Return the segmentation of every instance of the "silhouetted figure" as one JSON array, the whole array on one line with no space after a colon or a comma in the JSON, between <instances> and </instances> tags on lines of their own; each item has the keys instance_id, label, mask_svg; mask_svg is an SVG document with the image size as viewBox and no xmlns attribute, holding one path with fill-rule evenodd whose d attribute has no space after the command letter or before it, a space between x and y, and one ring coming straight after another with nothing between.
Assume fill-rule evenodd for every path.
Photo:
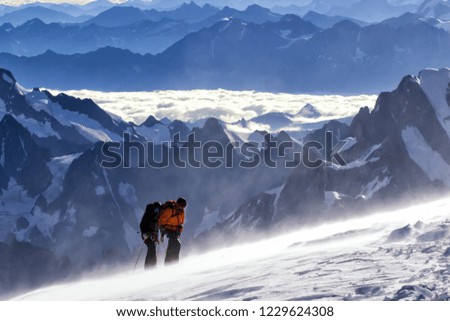
<instances>
[{"instance_id":1,"label":"silhouetted figure","mask_svg":"<svg viewBox=\"0 0 450 321\"><path fill-rule=\"evenodd\" d=\"M157 262L156 247L159 242L158 227L158 221L159 215L161 208L161 204L158 202L146 205L146 209L140 224L141 236L148 249L145 261L145 269L150 268L156 266Z\"/></svg>"}]
</instances>

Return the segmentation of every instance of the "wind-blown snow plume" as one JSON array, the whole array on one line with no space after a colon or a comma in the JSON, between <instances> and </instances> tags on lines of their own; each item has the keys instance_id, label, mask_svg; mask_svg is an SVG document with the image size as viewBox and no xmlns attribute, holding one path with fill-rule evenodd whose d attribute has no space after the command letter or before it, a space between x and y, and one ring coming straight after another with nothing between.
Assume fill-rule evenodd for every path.
<instances>
[{"instance_id":1,"label":"wind-blown snow plume","mask_svg":"<svg viewBox=\"0 0 450 321\"><path fill-rule=\"evenodd\" d=\"M322 299L345 300L441 300L450 299L450 289L447 279L450 272L447 261L450 251L450 198L391 212L380 213L363 218L323 225L310 229L303 229L259 242L249 243L199 255L184 257L179 264L146 272L141 271L135 274L128 272L108 277L93 277L88 280L41 289L15 298L15 300L313 300Z\"/></svg>"}]
</instances>

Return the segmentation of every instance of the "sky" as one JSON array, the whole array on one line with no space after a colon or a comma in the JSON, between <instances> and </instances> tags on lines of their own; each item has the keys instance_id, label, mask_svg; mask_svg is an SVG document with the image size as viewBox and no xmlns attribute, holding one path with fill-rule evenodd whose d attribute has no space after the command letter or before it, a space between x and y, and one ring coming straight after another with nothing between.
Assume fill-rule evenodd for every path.
<instances>
[{"instance_id":1,"label":"sky","mask_svg":"<svg viewBox=\"0 0 450 321\"><path fill-rule=\"evenodd\" d=\"M94 1L92 0L44 0L42 1L38 1L40 2L51 3L67 3L80 4L84 4ZM13 5L15 6L23 4L38 2L35 0L0 0L0 4L7 5ZM112 2L124 2L124 0L109 0Z\"/></svg>"}]
</instances>

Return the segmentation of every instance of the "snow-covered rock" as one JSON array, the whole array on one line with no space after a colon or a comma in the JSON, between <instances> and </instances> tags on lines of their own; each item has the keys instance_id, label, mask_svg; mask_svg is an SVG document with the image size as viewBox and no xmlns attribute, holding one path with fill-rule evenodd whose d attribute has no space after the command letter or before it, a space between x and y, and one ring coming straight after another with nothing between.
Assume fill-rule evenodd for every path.
<instances>
[{"instance_id":1,"label":"snow-covered rock","mask_svg":"<svg viewBox=\"0 0 450 321\"><path fill-rule=\"evenodd\" d=\"M297 114L297 116L299 116L309 118L317 118L321 116L320 112L314 106L310 104L306 104Z\"/></svg>"}]
</instances>

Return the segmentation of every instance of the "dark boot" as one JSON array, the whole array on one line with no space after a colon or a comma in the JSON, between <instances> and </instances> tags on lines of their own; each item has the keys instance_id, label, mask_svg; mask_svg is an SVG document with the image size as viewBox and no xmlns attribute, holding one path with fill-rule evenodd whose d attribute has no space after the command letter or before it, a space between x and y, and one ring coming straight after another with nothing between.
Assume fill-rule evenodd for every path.
<instances>
[{"instance_id":1,"label":"dark boot","mask_svg":"<svg viewBox=\"0 0 450 321\"><path fill-rule=\"evenodd\" d=\"M181 247L181 244L179 240L179 236L178 233L172 232L171 232L167 234L168 240L168 245L165 260L165 264L175 263L179 261L179 255Z\"/></svg>"},{"instance_id":2,"label":"dark boot","mask_svg":"<svg viewBox=\"0 0 450 321\"><path fill-rule=\"evenodd\" d=\"M151 268L156 266L157 262L156 245L156 243L151 241L149 241L147 245L148 249L145 261L145 269Z\"/></svg>"}]
</instances>

